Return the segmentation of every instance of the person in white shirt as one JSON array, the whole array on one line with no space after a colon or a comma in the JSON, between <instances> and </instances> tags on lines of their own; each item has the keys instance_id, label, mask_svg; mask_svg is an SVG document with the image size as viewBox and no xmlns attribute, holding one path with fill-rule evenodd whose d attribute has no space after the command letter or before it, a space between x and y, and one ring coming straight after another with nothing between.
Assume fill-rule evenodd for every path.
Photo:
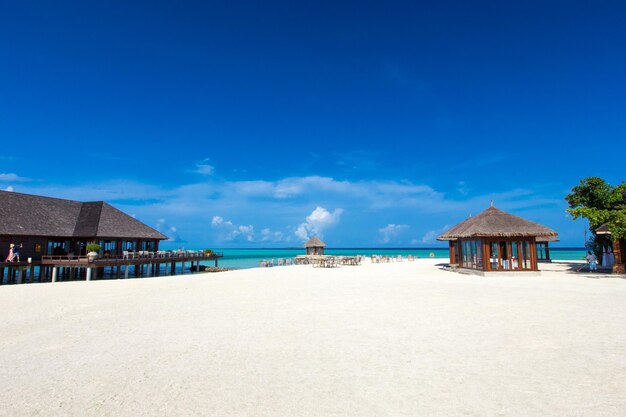
<instances>
[{"instance_id":1,"label":"person in white shirt","mask_svg":"<svg viewBox=\"0 0 626 417\"><path fill-rule=\"evenodd\" d=\"M597 269L597 258L595 254L594 254L590 251L588 251L588 255L586 257L587 262L589 265L590 272L595 272Z\"/></svg>"}]
</instances>

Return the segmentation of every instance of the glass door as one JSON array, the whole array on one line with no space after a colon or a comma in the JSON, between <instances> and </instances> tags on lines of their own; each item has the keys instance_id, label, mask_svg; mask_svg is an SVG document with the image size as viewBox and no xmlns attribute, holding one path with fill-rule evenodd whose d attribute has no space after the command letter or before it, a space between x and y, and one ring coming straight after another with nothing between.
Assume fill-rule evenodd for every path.
<instances>
[{"instance_id":1,"label":"glass door","mask_svg":"<svg viewBox=\"0 0 626 417\"><path fill-rule=\"evenodd\" d=\"M489 253L490 261L490 270L498 270L499 268L499 249L498 242L490 242L490 255Z\"/></svg>"}]
</instances>

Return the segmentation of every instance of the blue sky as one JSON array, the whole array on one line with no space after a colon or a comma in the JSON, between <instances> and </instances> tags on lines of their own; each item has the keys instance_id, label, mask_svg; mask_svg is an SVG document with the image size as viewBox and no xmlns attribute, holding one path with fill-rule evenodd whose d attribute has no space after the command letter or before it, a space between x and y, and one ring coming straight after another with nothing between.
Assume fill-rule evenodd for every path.
<instances>
[{"instance_id":1,"label":"blue sky","mask_svg":"<svg viewBox=\"0 0 626 417\"><path fill-rule=\"evenodd\" d=\"M585 176L597 175L614 184L624 180L623 157L626 146L626 31L623 24L626 7L620 2L299 2L96 2L5 2L0 20L0 140L0 188L80 200L105 200L174 238L171 246L254 247L299 246L305 237L318 232L330 246L434 246L436 234L495 202L496 206L558 230L562 246L581 246L585 224L566 217L564 195Z\"/></svg>"}]
</instances>

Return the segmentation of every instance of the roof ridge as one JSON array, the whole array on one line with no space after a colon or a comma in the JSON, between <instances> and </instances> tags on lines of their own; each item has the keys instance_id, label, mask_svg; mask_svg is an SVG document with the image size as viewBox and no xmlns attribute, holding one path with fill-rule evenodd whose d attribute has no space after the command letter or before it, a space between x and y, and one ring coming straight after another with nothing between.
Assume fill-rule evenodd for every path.
<instances>
[{"instance_id":1,"label":"roof ridge","mask_svg":"<svg viewBox=\"0 0 626 417\"><path fill-rule=\"evenodd\" d=\"M1 193L15 194L27 196L31 197L35 197L45 199L49 199L63 201L67 201L75 203L80 203L82 204L83 202L76 200L63 198L39 195L20 192L12 191L0 190Z\"/></svg>"}]
</instances>

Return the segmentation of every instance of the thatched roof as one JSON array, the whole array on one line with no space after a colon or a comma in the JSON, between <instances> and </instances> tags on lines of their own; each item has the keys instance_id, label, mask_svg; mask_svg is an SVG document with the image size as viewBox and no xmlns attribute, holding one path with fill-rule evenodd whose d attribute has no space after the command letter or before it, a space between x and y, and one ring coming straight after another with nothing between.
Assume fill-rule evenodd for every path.
<instances>
[{"instance_id":1,"label":"thatched roof","mask_svg":"<svg viewBox=\"0 0 626 417\"><path fill-rule=\"evenodd\" d=\"M305 244L305 248L314 247L324 247L326 246L325 243L320 240L317 236L314 236L308 240Z\"/></svg>"},{"instance_id":2,"label":"thatched roof","mask_svg":"<svg viewBox=\"0 0 626 417\"><path fill-rule=\"evenodd\" d=\"M608 227L607 223L604 223L601 225L595 230L596 234L603 235L610 235L611 233L608 228Z\"/></svg>"},{"instance_id":3,"label":"thatched roof","mask_svg":"<svg viewBox=\"0 0 626 417\"><path fill-rule=\"evenodd\" d=\"M460 223L438 237L437 240L454 240L460 238L483 237L543 237L558 236L557 232L549 228L539 224L508 213L492 206L475 216L471 217Z\"/></svg>"},{"instance_id":4,"label":"thatched roof","mask_svg":"<svg viewBox=\"0 0 626 417\"><path fill-rule=\"evenodd\" d=\"M165 235L126 214L103 201L93 202L83 202L31 195L13 192L0 191L0 235L9 235L89 238L154 239L168 239Z\"/></svg>"}]
</instances>

